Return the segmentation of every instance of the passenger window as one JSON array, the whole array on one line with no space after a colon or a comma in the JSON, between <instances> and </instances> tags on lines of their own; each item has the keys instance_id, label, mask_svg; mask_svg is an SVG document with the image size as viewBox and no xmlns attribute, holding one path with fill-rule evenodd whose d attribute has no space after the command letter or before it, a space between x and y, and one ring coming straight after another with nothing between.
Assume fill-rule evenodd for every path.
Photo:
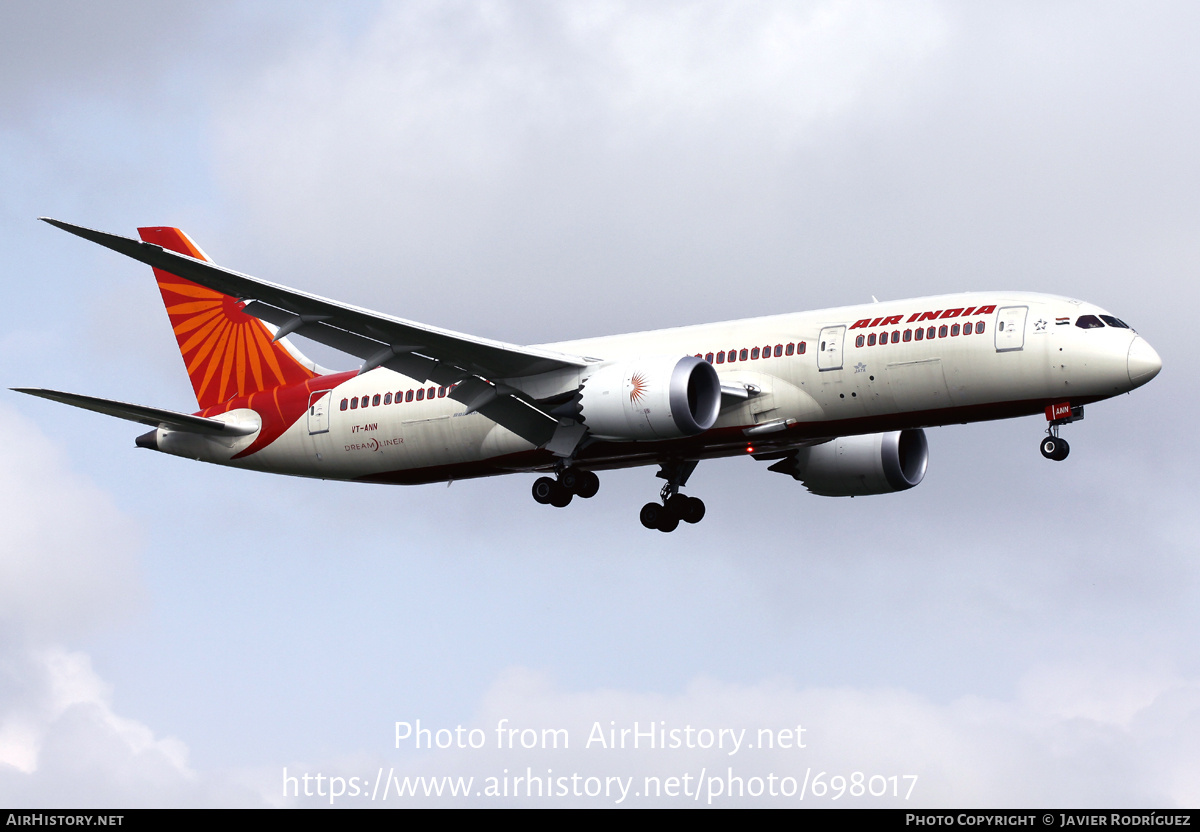
<instances>
[{"instance_id":1,"label":"passenger window","mask_svg":"<svg viewBox=\"0 0 1200 832\"><path fill-rule=\"evenodd\" d=\"M903 342L910 342L912 339L912 330L906 329L903 334Z\"/></svg>"},{"instance_id":2,"label":"passenger window","mask_svg":"<svg viewBox=\"0 0 1200 832\"><path fill-rule=\"evenodd\" d=\"M968 335L972 334L973 330L973 324L969 322L965 324L964 323L962 331L964 335Z\"/></svg>"},{"instance_id":3,"label":"passenger window","mask_svg":"<svg viewBox=\"0 0 1200 832\"><path fill-rule=\"evenodd\" d=\"M405 395L405 402L412 402L414 399L414 390L408 390Z\"/></svg>"},{"instance_id":4,"label":"passenger window","mask_svg":"<svg viewBox=\"0 0 1200 832\"><path fill-rule=\"evenodd\" d=\"M876 344L877 338L876 334L873 333L868 336L867 341L867 346L873 346Z\"/></svg>"},{"instance_id":5,"label":"passenger window","mask_svg":"<svg viewBox=\"0 0 1200 832\"><path fill-rule=\"evenodd\" d=\"M895 344L900 342L900 333L898 330L891 333L891 343Z\"/></svg>"},{"instance_id":6,"label":"passenger window","mask_svg":"<svg viewBox=\"0 0 1200 832\"><path fill-rule=\"evenodd\" d=\"M740 350L739 357L739 361L744 361L748 360L748 350L744 348Z\"/></svg>"},{"instance_id":7,"label":"passenger window","mask_svg":"<svg viewBox=\"0 0 1200 832\"><path fill-rule=\"evenodd\" d=\"M421 401L424 399L425 393L424 387L416 391L416 400Z\"/></svg>"},{"instance_id":8,"label":"passenger window","mask_svg":"<svg viewBox=\"0 0 1200 832\"><path fill-rule=\"evenodd\" d=\"M981 320L980 322L976 322L975 327L976 334L983 334L985 325Z\"/></svg>"},{"instance_id":9,"label":"passenger window","mask_svg":"<svg viewBox=\"0 0 1200 832\"><path fill-rule=\"evenodd\" d=\"M788 343L785 349L786 356L790 356L794 354L794 343Z\"/></svg>"},{"instance_id":10,"label":"passenger window","mask_svg":"<svg viewBox=\"0 0 1200 832\"><path fill-rule=\"evenodd\" d=\"M372 401L372 406L379 406L381 402L381 398L380 394L374 394Z\"/></svg>"},{"instance_id":11,"label":"passenger window","mask_svg":"<svg viewBox=\"0 0 1200 832\"><path fill-rule=\"evenodd\" d=\"M343 398L340 403L340 410L344 411L348 409L348 399Z\"/></svg>"},{"instance_id":12,"label":"passenger window","mask_svg":"<svg viewBox=\"0 0 1200 832\"><path fill-rule=\"evenodd\" d=\"M760 349L756 347L751 350L751 359L756 360L759 358Z\"/></svg>"},{"instance_id":13,"label":"passenger window","mask_svg":"<svg viewBox=\"0 0 1200 832\"><path fill-rule=\"evenodd\" d=\"M781 357L783 353L783 345L779 344L774 347L774 357Z\"/></svg>"},{"instance_id":14,"label":"passenger window","mask_svg":"<svg viewBox=\"0 0 1200 832\"><path fill-rule=\"evenodd\" d=\"M359 401L357 397L356 397L350 400L350 409L357 409Z\"/></svg>"},{"instance_id":15,"label":"passenger window","mask_svg":"<svg viewBox=\"0 0 1200 832\"><path fill-rule=\"evenodd\" d=\"M724 351L717 352L715 364L720 364L724 363L725 357Z\"/></svg>"},{"instance_id":16,"label":"passenger window","mask_svg":"<svg viewBox=\"0 0 1200 832\"><path fill-rule=\"evenodd\" d=\"M710 352L705 355L705 361L710 364L714 363L714 354Z\"/></svg>"},{"instance_id":17,"label":"passenger window","mask_svg":"<svg viewBox=\"0 0 1200 832\"><path fill-rule=\"evenodd\" d=\"M951 331L950 333L952 337L959 335L960 329L960 325L957 323L951 326Z\"/></svg>"},{"instance_id":18,"label":"passenger window","mask_svg":"<svg viewBox=\"0 0 1200 832\"><path fill-rule=\"evenodd\" d=\"M919 341L923 340L924 336L924 329L916 329L915 332L915 340Z\"/></svg>"},{"instance_id":19,"label":"passenger window","mask_svg":"<svg viewBox=\"0 0 1200 832\"><path fill-rule=\"evenodd\" d=\"M391 404L392 398L392 394L393 393L389 392L384 395L383 404L387 405Z\"/></svg>"},{"instance_id":20,"label":"passenger window","mask_svg":"<svg viewBox=\"0 0 1200 832\"><path fill-rule=\"evenodd\" d=\"M361 399L361 407L365 408L369 406L369 396L365 395Z\"/></svg>"},{"instance_id":21,"label":"passenger window","mask_svg":"<svg viewBox=\"0 0 1200 832\"><path fill-rule=\"evenodd\" d=\"M432 399L435 397L436 387L430 386L427 391L427 398Z\"/></svg>"},{"instance_id":22,"label":"passenger window","mask_svg":"<svg viewBox=\"0 0 1200 832\"><path fill-rule=\"evenodd\" d=\"M856 347L863 347L864 345L865 337L861 334L856 337L856 341L855 343Z\"/></svg>"},{"instance_id":23,"label":"passenger window","mask_svg":"<svg viewBox=\"0 0 1200 832\"><path fill-rule=\"evenodd\" d=\"M1104 324L1094 315L1083 315L1078 318L1076 322L1076 326L1083 329L1103 328Z\"/></svg>"},{"instance_id":24,"label":"passenger window","mask_svg":"<svg viewBox=\"0 0 1200 832\"><path fill-rule=\"evenodd\" d=\"M933 339L935 336L935 327L931 326L926 330L926 339Z\"/></svg>"},{"instance_id":25,"label":"passenger window","mask_svg":"<svg viewBox=\"0 0 1200 832\"><path fill-rule=\"evenodd\" d=\"M803 355L806 351L806 342L799 342L798 350L798 354Z\"/></svg>"},{"instance_id":26,"label":"passenger window","mask_svg":"<svg viewBox=\"0 0 1200 832\"><path fill-rule=\"evenodd\" d=\"M948 332L948 328L946 325L942 325L938 331L938 337L941 338L947 337Z\"/></svg>"}]
</instances>

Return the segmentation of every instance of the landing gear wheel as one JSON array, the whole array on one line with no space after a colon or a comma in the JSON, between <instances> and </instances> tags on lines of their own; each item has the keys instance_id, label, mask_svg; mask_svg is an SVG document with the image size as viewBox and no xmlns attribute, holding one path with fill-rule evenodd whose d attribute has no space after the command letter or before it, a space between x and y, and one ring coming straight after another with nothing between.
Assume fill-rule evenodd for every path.
<instances>
[{"instance_id":1,"label":"landing gear wheel","mask_svg":"<svg viewBox=\"0 0 1200 832\"><path fill-rule=\"evenodd\" d=\"M586 499L593 497L598 492L600 485L599 477L594 472L588 471L579 471L576 485L573 491L580 497Z\"/></svg>"},{"instance_id":2,"label":"landing gear wheel","mask_svg":"<svg viewBox=\"0 0 1200 832\"><path fill-rule=\"evenodd\" d=\"M666 533L674 531L679 525L679 518L671 512L663 512L657 527L659 531Z\"/></svg>"},{"instance_id":3,"label":"landing gear wheel","mask_svg":"<svg viewBox=\"0 0 1200 832\"><path fill-rule=\"evenodd\" d=\"M1047 436L1042 441L1040 447L1040 451L1045 458L1057 461L1061 461L1066 459L1070 451L1069 444L1063 439L1052 436Z\"/></svg>"},{"instance_id":4,"label":"landing gear wheel","mask_svg":"<svg viewBox=\"0 0 1200 832\"><path fill-rule=\"evenodd\" d=\"M551 505L560 508L566 507L571 501L573 496L572 492L563 487L561 483L554 483L552 492L549 501Z\"/></svg>"},{"instance_id":5,"label":"landing gear wheel","mask_svg":"<svg viewBox=\"0 0 1200 832\"><path fill-rule=\"evenodd\" d=\"M1059 450L1053 458L1056 461L1061 461L1066 459L1069 453L1070 449L1069 445L1066 440L1060 438L1058 441L1059 446Z\"/></svg>"},{"instance_id":6,"label":"landing gear wheel","mask_svg":"<svg viewBox=\"0 0 1200 832\"><path fill-rule=\"evenodd\" d=\"M665 510L662 504L652 502L644 505L639 514L639 519L643 526L648 529L657 529L659 526L660 518L664 516Z\"/></svg>"},{"instance_id":7,"label":"landing gear wheel","mask_svg":"<svg viewBox=\"0 0 1200 832\"><path fill-rule=\"evenodd\" d=\"M1044 458L1049 459L1053 459L1058 450L1058 440L1052 436L1048 436L1042 439L1040 446L1040 451Z\"/></svg>"},{"instance_id":8,"label":"landing gear wheel","mask_svg":"<svg viewBox=\"0 0 1200 832\"><path fill-rule=\"evenodd\" d=\"M583 473L577 469L572 467L568 467L563 469L559 475L558 483L570 493L578 493L580 480Z\"/></svg>"},{"instance_id":9,"label":"landing gear wheel","mask_svg":"<svg viewBox=\"0 0 1200 832\"><path fill-rule=\"evenodd\" d=\"M532 495L536 502L543 505L550 504L554 493L557 489L557 483L552 479L548 477L540 477L534 483L532 489Z\"/></svg>"},{"instance_id":10,"label":"landing gear wheel","mask_svg":"<svg viewBox=\"0 0 1200 832\"><path fill-rule=\"evenodd\" d=\"M676 494L668 499L666 506L667 513L677 519L692 524L698 523L704 517L706 509L701 499L680 494Z\"/></svg>"},{"instance_id":11,"label":"landing gear wheel","mask_svg":"<svg viewBox=\"0 0 1200 832\"><path fill-rule=\"evenodd\" d=\"M668 498L665 505L666 510L669 515L677 519L683 519L687 511L690 498L685 495L680 494L676 494Z\"/></svg>"}]
</instances>

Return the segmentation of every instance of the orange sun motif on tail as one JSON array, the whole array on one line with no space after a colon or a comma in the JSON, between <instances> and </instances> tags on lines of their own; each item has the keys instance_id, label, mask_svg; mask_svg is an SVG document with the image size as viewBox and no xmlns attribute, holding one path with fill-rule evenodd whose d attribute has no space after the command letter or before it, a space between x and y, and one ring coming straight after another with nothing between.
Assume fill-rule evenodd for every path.
<instances>
[{"instance_id":1,"label":"orange sun motif on tail","mask_svg":"<svg viewBox=\"0 0 1200 832\"><path fill-rule=\"evenodd\" d=\"M204 409L239 396L313 378L315 374L295 359L282 344L272 341L272 334L262 322L243 311L244 302L158 269L153 270L200 407ZM197 259L208 260L187 236L175 228L139 228L142 239Z\"/></svg>"}]
</instances>

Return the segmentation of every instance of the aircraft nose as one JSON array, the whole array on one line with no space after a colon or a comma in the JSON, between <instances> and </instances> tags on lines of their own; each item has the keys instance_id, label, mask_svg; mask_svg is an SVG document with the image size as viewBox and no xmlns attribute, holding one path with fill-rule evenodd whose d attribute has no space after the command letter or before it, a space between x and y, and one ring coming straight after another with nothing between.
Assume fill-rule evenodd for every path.
<instances>
[{"instance_id":1,"label":"aircraft nose","mask_svg":"<svg viewBox=\"0 0 1200 832\"><path fill-rule=\"evenodd\" d=\"M1161 358L1153 348L1140 336L1135 336L1129 348L1127 364L1130 383L1135 387L1141 386L1153 379L1160 372L1162 365Z\"/></svg>"}]
</instances>

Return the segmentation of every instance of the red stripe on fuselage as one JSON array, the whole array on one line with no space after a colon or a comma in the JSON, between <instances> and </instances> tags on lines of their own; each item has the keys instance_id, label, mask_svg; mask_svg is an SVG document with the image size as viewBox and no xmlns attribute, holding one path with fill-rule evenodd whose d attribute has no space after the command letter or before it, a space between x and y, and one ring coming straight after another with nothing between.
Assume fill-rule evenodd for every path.
<instances>
[{"instance_id":1,"label":"red stripe on fuselage","mask_svg":"<svg viewBox=\"0 0 1200 832\"><path fill-rule=\"evenodd\" d=\"M254 410L263 421L258 435L250 446L232 458L237 459L248 456L266 447L276 440L302 417L308 409L311 392L331 390L356 375L355 370L341 373L315 377L297 384L277 386L269 390L238 397L202 410L197 415L209 417L244 408ZM269 403L261 400L255 407L255 398L269 395Z\"/></svg>"},{"instance_id":2,"label":"red stripe on fuselage","mask_svg":"<svg viewBox=\"0 0 1200 832\"><path fill-rule=\"evenodd\" d=\"M1036 399L1016 402L1005 402L797 424L773 434L746 437L743 431L746 426L713 429L697 437L657 442L595 443L584 448L575 459L576 464L589 471L658 464L671 459L695 460L747 455L747 448L753 440L754 456L777 454L781 456L811 440L1019 417L1042 413L1048 405L1061 399ZM376 473L354 478L358 482L416 485L513 473L553 471L558 461L548 450L536 449L485 460ZM1081 405L1103 400L1103 396L1072 398L1072 404Z\"/></svg>"}]
</instances>

